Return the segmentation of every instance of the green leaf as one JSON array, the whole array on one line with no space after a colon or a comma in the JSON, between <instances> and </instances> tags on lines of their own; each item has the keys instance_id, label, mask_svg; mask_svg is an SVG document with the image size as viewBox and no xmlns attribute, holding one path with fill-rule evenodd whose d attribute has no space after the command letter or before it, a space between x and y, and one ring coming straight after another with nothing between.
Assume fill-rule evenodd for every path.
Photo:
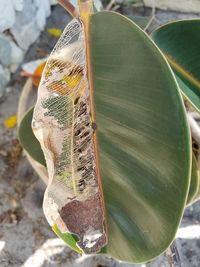
<instances>
[{"instance_id":1,"label":"green leaf","mask_svg":"<svg viewBox=\"0 0 200 267\"><path fill-rule=\"evenodd\" d=\"M177 21L165 25L156 30L152 35L153 39L165 55L171 66L176 74L177 80L182 91L185 96L200 113L200 44L200 19L194 19L192 20Z\"/></svg>"},{"instance_id":2,"label":"green leaf","mask_svg":"<svg viewBox=\"0 0 200 267\"><path fill-rule=\"evenodd\" d=\"M109 12L102 12L91 16L90 25L90 52L97 126L97 130L100 158L100 170L103 180L103 186L107 216L109 242L106 248L107 253L113 257L126 262L146 262L162 253L170 244L174 238L177 229L185 206L190 176L190 140L183 103L173 76L164 58L146 34L130 21L121 15Z\"/></svg>"},{"instance_id":3,"label":"green leaf","mask_svg":"<svg viewBox=\"0 0 200 267\"><path fill-rule=\"evenodd\" d=\"M46 162L42 151L41 148L40 144L33 133L31 126L31 124L33 113L33 108L30 108L24 116L20 124L20 126L18 130L18 134L19 140L24 149L27 151L32 158L44 166L46 166Z\"/></svg>"},{"instance_id":4,"label":"green leaf","mask_svg":"<svg viewBox=\"0 0 200 267\"><path fill-rule=\"evenodd\" d=\"M91 16L89 25L90 41L89 54L91 58L91 82L93 86L96 115L100 170L103 181L103 187L107 217L108 235L108 245L101 251L117 259L128 262L147 262L165 251L174 238L182 216L186 201L190 177L191 159L191 143L183 103L173 76L165 60L155 45L141 29L129 20L122 16L113 12L100 12ZM25 145L28 152L32 153L31 144L34 137L30 135L29 146ZM31 120L29 115L29 126Z\"/></svg>"},{"instance_id":5,"label":"green leaf","mask_svg":"<svg viewBox=\"0 0 200 267\"><path fill-rule=\"evenodd\" d=\"M190 187L187 200L187 204L189 205L195 202L200 196L200 177L199 173L198 164L195 156L193 152L192 159L192 167L191 178Z\"/></svg>"},{"instance_id":6,"label":"green leaf","mask_svg":"<svg viewBox=\"0 0 200 267\"><path fill-rule=\"evenodd\" d=\"M84 253L83 252L76 244L76 243L78 240L76 236L70 233L62 233L59 229L57 225L55 223L52 228L56 235L64 241L69 247L75 251L80 254Z\"/></svg>"}]
</instances>

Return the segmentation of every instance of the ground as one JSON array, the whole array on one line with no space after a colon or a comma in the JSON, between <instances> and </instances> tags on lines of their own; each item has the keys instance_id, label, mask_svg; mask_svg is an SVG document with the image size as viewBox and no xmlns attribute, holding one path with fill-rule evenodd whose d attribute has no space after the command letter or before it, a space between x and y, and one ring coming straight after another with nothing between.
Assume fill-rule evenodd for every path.
<instances>
[{"instance_id":1,"label":"ground","mask_svg":"<svg viewBox=\"0 0 200 267\"><path fill-rule=\"evenodd\" d=\"M3 126L3 121L10 116L16 114L19 96L26 79L20 76L21 68L13 76L11 81L6 90L5 94L0 100L0 267L38 266L48 267L59 266L76 267L74 266L87 267L106 267L110 266L114 267L129 267L134 265L118 263L110 258L94 257L86 257L80 258L77 254L66 247L63 242L56 237L47 223L42 210L42 201L45 188L44 184L30 166L21 148L17 139L17 128L7 129ZM198 267L200 264L200 206L198 202L186 209L176 242L183 267ZM63 29L70 19L62 8L57 6L53 8L52 15L49 17L46 28L36 43L32 45L25 57L25 62L47 56L55 44L58 39L48 34L47 28L52 27L57 27ZM153 27L166 21L176 18L193 17L197 15L189 14L182 14L171 12L165 12L157 10L156 17ZM161 266L168 266L165 261L165 257L161 257L155 262L148 265L156 267ZM139 9L132 11L142 13L148 13L151 11ZM123 12L127 12L127 8L123 8Z\"/></svg>"}]
</instances>

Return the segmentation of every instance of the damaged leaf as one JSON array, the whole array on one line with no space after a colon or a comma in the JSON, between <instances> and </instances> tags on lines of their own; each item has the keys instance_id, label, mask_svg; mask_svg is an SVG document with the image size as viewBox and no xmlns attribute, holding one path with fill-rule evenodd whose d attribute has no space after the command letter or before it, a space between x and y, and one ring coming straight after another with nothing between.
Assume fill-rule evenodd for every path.
<instances>
[{"instance_id":1,"label":"damaged leaf","mask_svg":"<svg viewBox=\"0 0 200 267\"><path fill-rule=\"evenodd\" d=\"M179 90L169 67L162 55L154 44L141 29L124 17L113 12L99 12L89 17L86 33L80 19L75 19L68 25L51 55L44 70L38 93L38 98L33 117L33 130L41 144L46 159L49 176L49 182L44 199L44 212L51 226L56 226L61 235L70 234L77 237L76 246L85 253L95 253L99 251L122 261L139 263L149 261L165 251L174 239L185 205L190 181L191 161L191 142L185 112ZM100 175L103 181L103 194L101 188ZM107 223L107 231L105 231L105 213ZM105 212L103 203L105 200Z\"/></svg>"},{"instance_id":2,"label":"damaged leaf","mask_svg":"<svg viewBox=\"0 0 200 267\"><path fill-rule=\"evenodd\" d=\"M66 28L61 38L49 58L43 73L38 92L38 99L34 110L32 127L34 133L38 139L43 150L47 165L49 176L49 183L45 193L43 206L46 217L51 226L56 224L61 232L74 233L78 238L77 246L87 254L99 252L102 247L106 245L107 241L105 230L105 219L103 199L100 180L97 163L94 137L93 120L91 115L92 111L89 87L88 83L84 43L85 39L83 25L80 20L74 19Z\"/></svg>"},{"instance_id":3,"label":"damaged leaf","mask_svg":"<svg viewBox=\"0 0 200 267\"><path fill-rule=\"evenodd\" d=\"M68 244L69 247L78 253L81 254L84 252L78 248L76 244L77 240L76 236L73 235L69 233L62 233L59 229L57 225L56 224L52 226L52 228L56 235L62 239L66 244Z\"/></svg>"}]
</instances>

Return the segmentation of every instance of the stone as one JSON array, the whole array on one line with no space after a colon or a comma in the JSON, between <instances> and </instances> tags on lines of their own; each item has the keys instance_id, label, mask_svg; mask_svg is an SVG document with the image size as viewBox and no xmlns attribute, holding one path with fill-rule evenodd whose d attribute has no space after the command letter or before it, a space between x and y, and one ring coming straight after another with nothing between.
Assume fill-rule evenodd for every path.
<instances>
[{"instance_id":1,"label":"stone","mask_svg":"<svg viewBox=\"0 0 200 267\"><path fill-rule=\"evenodd\" d=\"M30 45L36 41L40 34L40 30L37 25L35 18L33 21L23 27L22 27L18 24L15 25L11 30L12 33L15 38L15 39L21 49L22 48L26 52Z\"/></svg>"},{"instance_id":2,"label":"stone","mask_svg":"<svg viewBox=\"0 0 200 267\"><path fill-rule=\"evenodd\" d=\"M5 88L8 83L10 80L10 73L8 69L6 67L5 70L1 64L0 67L0 96L1 98L4 93L5 89Z\"/></svg>"},{"instance_id":3,"label":"stone","mask_svg":"<svg viewBox=\"0 0 200 267\"><path fill-rule=\"evenodd\" d=\"M25 0L23 9L21 12L17 12L15 24L10 30L20 48L21 48L26 51L31 44L39 37L40 31L39 27L37 26L36 15L36 11L37 9L35 5L34 6L31 0Z\"/></svg>"},{"instance_id":4,"label":"stone","mask_svg":"<svg viewBox=\"0 0 200 267\"><path fill-rule=\"evenodd\" d=\"M23 64L22 64L21 68L22 66L22 70L28 73L33 74L36 69L38 66L46 61L47 61L48 58L46 57L44 58L35 60L27 62Z\"/></svg>"},{"instance_id":5,"label":"stone","mask_svg":"<svg viewBox=\"0 0 200 267\"><path fill-rule=\"evenodd\" d=\"M12 72L16 71L17 68L22 61L23 59L24 54L22 50L8 37L3 35L0 35L0 64L1 64L5 67L9 67L11 71Z\"/></svg>"},{"instance_id":6,"label":"stone","mask_svg":"<svg viewBox=\"0 0 200 267\"><path fill-rule=\"evenodd\" d=\"M11 63L9 67L11 72L13 73L15 72L22 61L24 57L24 53L23 53L22 49L21 49L12 41L10 42L11 48Z\"/></svg>"},{"instance_id":7,"label":"stone","mask_svg":"<svg viewBox=\"0 0 200 267\"><path fill-rule=\"evenodd\" d=\"M155 7L161 9L166 10L170 10L182 12L189 13L200 13L200 1L198 0L144 0L145 7L146 6L153 7L155 4Z\"/></svg>"},{"instance_id":8,"label":"stone","mask_svg":"<svg viewBox=\"0 0 200 267\"><path fill-rule=\"evenodd\" d=\"M167 12L163 10L156 10L156 19L160 24L164 24L171 21L178 20L184 20L197 18L197 19L199 18L198 14L185 13L181 13L173 11L169 11ZM158 26L160 26L159 24Z\"/></svg>"},{"instance_id":9,"label":"stone","mask_svg":"<svg viewBox=\"0 0 200 267\"><path fill-rule=\"evenodd\" d=\"M59 2L57 0L50 0L50 5L55 5Z\"/></svg>"},{"instance_id":10,"label":"stone","mask_svg":"<svg viewBox=\"0 0 200 267\"><path fill-rule=\"evenodd\" d=\"M4 1L5 0L0 0L0 32L2 32L8 29L14 25L15 21L15 13L14 6L12 0L8 0Z\"/></svg>"},{"instance_id":11,"label":"stone","mask_svg":"<svg viewBox=\"0 0 200 267\"><path fill-rule=\"evenodd\" d=\"M0 64L1 64L6 67L10 65L11 61L11 51L12 49L10 43L8 39L2 35L0 35Z\"/></svg>"},{"instance_id":12,"label":"stone","mask_svg":"<svg viewBox=\"0 0 200 267\"><path fill-rule=\"evenodd\" d=\"M94 0L94 4L96 9L98 10L96 11L100 11L103 10L103 6L101 0Z\"/></svg>"},{"instance_id":13,"label":"stone","mask_svg":"<svg viewBox=\"0 0 200 267\"><path fill-rule=\"evenodd\" d=\"M24 6L24 0L13 0L14 7L16 11L22 11Z\"/></svg>"},{"instance_id":14,"label":"stone","mask_svg":"<svg viewBox=\"0 0 200 267\"><path fill-rule=\"evenodd\" d=\"M44 30L45 25L46 23L46 19L50 14L50 5L49 0L43 0L42 2L40 1L36 1L40 3L37 3L37 8L38 8L36 16L37 24L40 30Z\"/></svg>"},{"instance_id":15,"label":"stone","mask_svg":"<svg viewBox=\"0 0 200 267\"><path fill-rule=\"evenodd\" d=\"M16 19L15 24L10 30L19 46L24 50L26 51L30 45L36 41L40 34L41 30L43 30L46 22L46 17L51 14L50 13L50 5L49 0L45 0L41 1L37 0L31 1L33 0L25 0L24 3L23 10L20 12L16 12Z\"/></svg>"}]
</instances>

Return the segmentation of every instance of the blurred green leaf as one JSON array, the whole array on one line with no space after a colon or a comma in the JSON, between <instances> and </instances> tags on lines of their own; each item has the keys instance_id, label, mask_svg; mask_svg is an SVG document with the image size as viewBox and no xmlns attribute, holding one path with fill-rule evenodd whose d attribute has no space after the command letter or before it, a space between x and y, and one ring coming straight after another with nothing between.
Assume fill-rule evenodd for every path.
<instances>
[{"instance_id":1,"label":"blurred green leaf","mask_svg":"<svg viewBox=\"0 0 200 267\"><path fill-rule=\"evenodd\" d=\"M174 71L176 75L177 80L182 91L185 96L191 103L196 109L196 110L200 112L200 33L200 19L195 19L191 20L186 20L173 22L165 25L161 27L151 34L153 39L165 55L169 63Z\"/></svg>"},{"instance_id":2,"label":"blurred green leaf","mask_svg":"<svg viewBox=\"0 0 200 267\"><path fill-rule=\"evenodd\" d=\"M24 149L27 151L32 158L44 166L46 166L46 162L39 142L36 138L32 131L31 124L33 113L33 108L30 108L24 116L20 124L20 126L18 130L18 134L19 140Z\"/></svg>"}]
</instances>

